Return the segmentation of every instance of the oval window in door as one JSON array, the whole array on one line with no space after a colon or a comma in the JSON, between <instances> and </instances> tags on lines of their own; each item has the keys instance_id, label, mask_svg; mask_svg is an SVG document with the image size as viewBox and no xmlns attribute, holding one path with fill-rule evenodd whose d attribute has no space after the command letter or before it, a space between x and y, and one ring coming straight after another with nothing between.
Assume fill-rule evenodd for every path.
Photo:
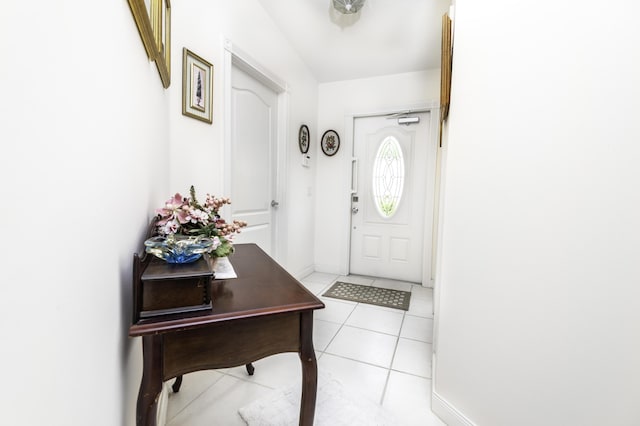
<instances>
[{"instance_id":1,"label":"oval window in door","mask_svg":"<svg viewBox=\"0 0 640 426\"><path fill-rule=\"evenodd\" d=\"M388 136L381 143L378 149L373 163L372 190L375 205L378 212L383 218L389 218L393 216L397 210L401 200L404 186L405 170L404 160L401 147L396 137Z\"/></svg>"}]
</instances>

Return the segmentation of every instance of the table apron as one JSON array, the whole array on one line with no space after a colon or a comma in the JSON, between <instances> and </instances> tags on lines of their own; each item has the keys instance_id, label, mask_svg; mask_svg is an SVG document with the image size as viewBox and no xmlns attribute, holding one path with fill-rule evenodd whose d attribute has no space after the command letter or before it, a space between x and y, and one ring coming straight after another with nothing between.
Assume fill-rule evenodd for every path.
<instances>
[{"instance_id":1,"label":"table apron","mask_svg":"<svg viewBox=\"0 0 640 426\"><path fill-rule=\"evenodd\" d=\"M162 342L162 371L163 380L168 380L174 377L196 371L208 369L228 368L247 364L270 355L286 352L301 352L301 312L294 312L217 323L193 329L166 333L161 336Z\"/></svg>"}]
</instances>

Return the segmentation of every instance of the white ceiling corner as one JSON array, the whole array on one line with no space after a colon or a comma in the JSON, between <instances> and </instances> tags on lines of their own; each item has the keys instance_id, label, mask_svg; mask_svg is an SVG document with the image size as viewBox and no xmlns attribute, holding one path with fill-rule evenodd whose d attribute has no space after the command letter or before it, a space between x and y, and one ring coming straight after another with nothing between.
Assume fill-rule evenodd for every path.
<instances>
[{"instance_id":1,"label":"white ceiling corner","mask_svg":"<svg viewBox=\"0 0 640 426\"><path fill-rule=\"evenodd\" d=\"M342 15L333 9L330 0L258 0L265 10L302 58L320 83L426 70L440 67L441 32L441 16L449 10L450 0L367 0L363 8L356 15Z\"/></svg>"}]
</instances>

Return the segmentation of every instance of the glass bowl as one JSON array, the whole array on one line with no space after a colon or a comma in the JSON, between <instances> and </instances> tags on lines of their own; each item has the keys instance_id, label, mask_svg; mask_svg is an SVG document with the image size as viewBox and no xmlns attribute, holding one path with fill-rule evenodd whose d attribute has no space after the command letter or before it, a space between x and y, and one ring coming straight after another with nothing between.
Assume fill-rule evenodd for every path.
<instances>
[{"instance_id":1,"label":"glass bowl","mask_svg":"<svg viewBox=\"0 0 640 426\"><path fill-rule=\"evenodd\" d=\"M200 236L170 235L166 237L162 236L152 237L144 242L146 252L152 254L168 263L181 264L194 262L201 257L203 253L210 252L213 248L215 241L211 238Z\"/></svg>"}]
</instances>

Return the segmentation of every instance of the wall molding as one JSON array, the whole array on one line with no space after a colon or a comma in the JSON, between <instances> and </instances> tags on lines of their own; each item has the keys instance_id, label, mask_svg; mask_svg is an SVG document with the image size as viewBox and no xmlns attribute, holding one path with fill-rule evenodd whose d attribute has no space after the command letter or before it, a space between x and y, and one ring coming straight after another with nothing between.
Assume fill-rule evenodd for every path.
<instances>
[{"instance_id":1,"label":"wall molding","mask_svg":"<svg viewBox=\"0 0 640 426\"><path fill-rule=\"evenodd\" d=\"M223 38L223 46L225 51L231 53L232 57L232 64L250 75L277 93L288 92L289 88L288 84L257 61L249 54L241 49L230 40L226 38Z\"/></svg>"},{"instance_id":2,"label":"wall molding","mask_svg":"<svg viewBox=\"0 0 640 426\"><path fill-rule=\"evenodd\" d=\"M310 265L292 274L296 279L301 280L305 278L307 276L311 274L315 271L314 265Z\"/></svg>"},{"instance_id":3,"label":"wall molding","mask_svg":"<svg viewBox=\"0 0 640 426\"><path fill-rule=\"evenodd\" d=\"M468 418L458 409L437 392L436 387L436 364L437 358L434 352L432 360L432 384L431 411L435 414L448 426L475 426L477 425Z\"/></svg>"},{"instance_id":4,"label":"wall molding","mask_svg":"<svg viewBox=\"0 0 640 426\"><path fill-rule=\"evenodd\" d=\"M449 426L477 426L472 422L445 399L434 390L432 393L431 409L440 419Z\"/></svg>"}]
</instances>

